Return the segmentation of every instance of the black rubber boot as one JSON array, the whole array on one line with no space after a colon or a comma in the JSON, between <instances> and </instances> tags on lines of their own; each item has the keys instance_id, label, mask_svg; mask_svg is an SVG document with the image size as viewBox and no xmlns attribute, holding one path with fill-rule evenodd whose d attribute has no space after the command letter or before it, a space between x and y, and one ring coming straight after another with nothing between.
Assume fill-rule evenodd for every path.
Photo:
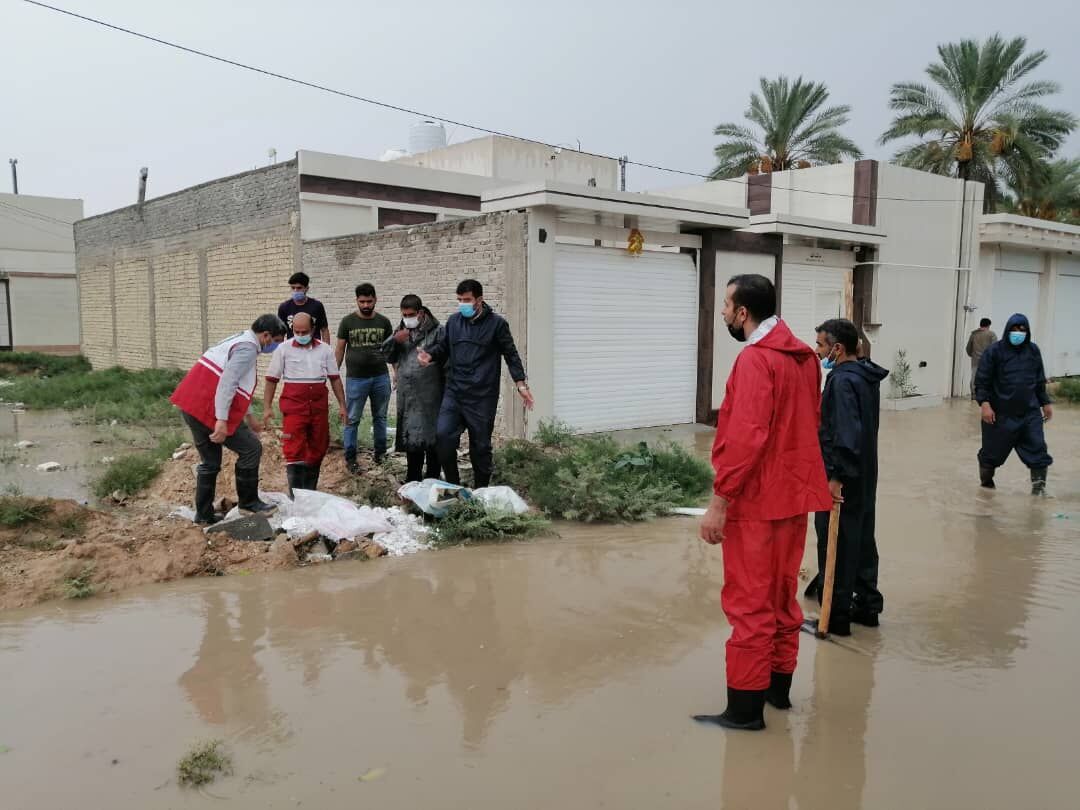
<instances>
[{"instance_id":1,"label":"black rubber boot","mask_svg":"<svg viewBox=\"0 0 1080 810\"><path fill-rule=\"evenodd\" d=\"M820 574L817 574L810 580L805 589L803 594L805 598L820 601L821 597L822 582L822 578Z\"/></svg>"},{"instance_id":2,"label":"black rubber boot","mask_svg":"<svg viewBox=\"0 0 1080 810\"><path fill-rule=\"evenodd\" d=\"M851 620L853 623L868 627L880 627L879 614L874 612L857 610L853 612Z\"/></svg>"},{"instance_id":3,"label":"black rubber boot","mask_svg":"<svg viewBox=\"0 0 1080 810\"><path fill-rule=\"evenodd\" d=\"M345 453L345 458L347 470L352 474L358 474L360 470L357 460L357 456L355 451Z\"/></svg>"},{"instance_id":4,"label":"black rubber boot","mask_svg":"<svg viewBox=\"0 0 1080 810\"><path fill-rule=\"evenodd\" d=\"M980 483L982 487L990 489L995 489L996 487L994 479L995 468L984 465L980 465L979 470Z\"/></svg>"},{"instance_id":5,"label":"black rubber boot","mask_svg":"<svg viewBox=\"0 0 1080 810\"><path fill-rule=\"evenodd\" d=\"M725 728L737 730L761 730L765 728L764 715L764 707L766 699L766 690L740 690L728 687L728 705L724 713L717 715L696 715L692 718L697 722L718 725Z\"/></svg>"},{"instance_id":6,"label":"black rubber boot","mask_svg":"<svg viewBox=\"0 0 1080 810\"><path fill-rule=\"evenodd\" d=\"M1032 468L1030 473L1032 486L1031 494L1034 496L1040 496L1045 495L1046 482L1047 476L1047 468Z\"/></svg>"},{"instance_id":7,"label":"black rubber boot","mask_svg":"<svg viewBox=\"0 0 1080 810\"><path fill-rule=\"evenodd\" d=\"M307 489L306 479L307 471L306 465L300 464L290 464L286 466L287 484L287 493L290 498L294 498L294 489Z\"/></svg>"},{"instance_id":8,"label":"black rubber boot","mask_svg":"<svg viewBox=\"0 0 1080 810\"><path fill-rule=\"evenodd\" d=\"M195 508L196 512L195 523L202 525L212 525L219 522L223 519L222 515L214 511L213 505L216 489L217 473L197 473L195 496Z\"/></svg>"},{"instance_id":9,"label":"black rubber boot","mask_svg":"<svg viewBox=\"0 0 1080 810\"><path fill-rule=\"evenodd\" d=\"M321 469L321 464L313 466L309 465L306 468L306 476L304 488L313 491L317 490Z\"/></svg>"},{"instance_id":10,"label":"black rubber boot","mask_svg":"<svg viewBox=\"0 0 1080 810\"><path fill-rule=\"evenodd\" d=\"M777 709L786 710L792 707L790 700L790 691L793 675L792 673L780 673L775 671L771 673L770 687L766 692L766 701L772 706Z\"/></svg>"},{"instance_id":11,"label":"black rubber boot","mask_svg":"<svg viewBox=\"0 0 1080 810\"><path fill-rule=\"evenodd\" d=\"M260 500L258 494L259 473L258 468L251 470L235 468L235 478L239 510L251 513L269 513L274 511L276 507Z\"/></svg>"}]
</instances>

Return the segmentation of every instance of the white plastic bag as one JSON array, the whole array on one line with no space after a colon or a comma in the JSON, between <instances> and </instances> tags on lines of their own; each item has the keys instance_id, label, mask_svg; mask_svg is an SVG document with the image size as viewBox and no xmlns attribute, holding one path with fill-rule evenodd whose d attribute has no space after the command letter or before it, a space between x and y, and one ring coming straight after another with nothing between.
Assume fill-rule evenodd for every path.
<instances>
[{"instance_id":1,"label":"white plastic bag","mask_svg":"<svg viewBox=\"0 0 1080 810\"><path fill-rule=\"evenodd\" d=\"M489 510L509 511L515 514L523 514L529 511L528 504L511 488L507 486L495 486L476 489L471 491L472 498L480 501Z\"/></svg>"},{"instance_id":2,"label":"white plastic bag","mask_svg":"<svg viewBox=\"0 0 1080 810\"><path fill-rule=\"evenodd\" d=\"M392 531L393 527L385 517L368 506L357 506L347 499L328 493L296 489L294 493L294 500L282 525L292 538L314 530L334 540L344 540L366 535Z\"/></svg>"},{"instance_id":3,"label":"white plastic bag","mask_svg":"<svg viewBox=\"0 0 1080 810\"><path fill-rule=\"evenodd\" d=\"M399 496L413 503L423 512L440 518L445 515L450 505L457 500L468 500L471 496L471 492L463 487L435 479L425 479L424 481L405 483L398 491Z\"/></svg>"}]
</instances>

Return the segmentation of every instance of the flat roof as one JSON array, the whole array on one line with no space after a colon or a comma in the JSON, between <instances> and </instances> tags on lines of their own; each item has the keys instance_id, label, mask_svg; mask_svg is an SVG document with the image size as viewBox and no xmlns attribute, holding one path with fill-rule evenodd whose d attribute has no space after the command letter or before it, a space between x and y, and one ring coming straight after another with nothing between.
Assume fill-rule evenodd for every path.
<instances>
[{"instance_id":1,"label":"flat roof","mask_svg":"<svg viewBox=\"0 0 1080 810\"><path fill-rule=\"evenodd\" d=\"M887 234L876 227L852 224L840 221L814 218L774 212L750 217L750 224L740 230L753 233L764 234L772 233L864 245L880 245L886 240Z\"/></svg>"},{"instance_id":2,"label":"flat roof","mask_svg":"<svg viewBox=\"0 0 1080 810\"><path fill-rule=\"evenodd\" d=\"M541 206L552 206L563 212L587 212L642 217L650 220L674 222L686 227L740 228L749 222L748 209L666 196L620 191L544 181L500 187L486 191L481 195L481 211L487 213Z\"/></svg>"},{"instance_id":3,"label":"flat roof","mask_svg":"<svg viewBox=\"0 0 1080 810\"><path fill-rule=\"evenodd\" d=\"M1062 252L1080 251L1080 227L1059 222L1009 214L982 215L978 223L979 241L984 244L1002 244L1015 247Z\"/></svg>"}]
</instances>

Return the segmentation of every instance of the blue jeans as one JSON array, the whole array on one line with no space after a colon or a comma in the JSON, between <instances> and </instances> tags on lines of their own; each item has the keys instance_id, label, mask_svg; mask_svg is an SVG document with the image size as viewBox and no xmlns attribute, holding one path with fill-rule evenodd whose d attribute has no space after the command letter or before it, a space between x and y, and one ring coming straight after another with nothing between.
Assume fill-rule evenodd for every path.
<instances>
[{"instance_id":1,"label":"blue jeans","mask_svg":"<svg viewBox=\"0 0 1080 810\"><path fill-rule=\"evenodd\" d=\"M389 375L385 374L376 378L346 378L346 393L348 417L348 423L343 432L344 451L347 458L357 456L357 427L361 420L366 402L370 396L374 433L374 448L376 455L385 454L387 449L387 415L391 392L391 385Z\"/></svg>"}]
</instances>

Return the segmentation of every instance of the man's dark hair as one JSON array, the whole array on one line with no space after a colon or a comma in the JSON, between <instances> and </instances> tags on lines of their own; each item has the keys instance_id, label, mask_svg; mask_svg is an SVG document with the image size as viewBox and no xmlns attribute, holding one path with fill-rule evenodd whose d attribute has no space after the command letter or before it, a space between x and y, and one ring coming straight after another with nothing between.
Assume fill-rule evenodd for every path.
<instances>
[{"instance_id":1,"label":"man's dark hair","mask_svg":"<svg viewBox=\"0 0 1080 810\"><path fill-rule=\"evenodd\" d=\"M991 326L991 318L982 318L980 321L980 327L987 328Z\"/></svg>"},{"instance_id":2,"label":"man's dark hair","mask_svg":"<svg viewBox=\"0 0 1080 810\"><path fill-rule=\"evenodd\" d=\"M818 326L815 331L825 333L827 340L830 344L839 344L843 346L848 355L855 356L857 352L859 339L857 330L854 324L846 319L830 319Z\"/></svg>"},{"instance_id":3,"label":"man's dark hair","mask_svg":"<svg viewBox=\"0 0 1080 810\"><path fill-rule=\"evenodd\" d=\"M459 283L456 289L456 295L472 294L475 298L483 297L483 287L481 283L474 279L466 279Z\"/></svg>"},{"instance_id":4,"label":"man's dark hair","mask_svg":"<svg viewBox=\"0 0 1080 810\"><path fill-rule=\"evenodd\" d=\"M423 306L421 298L417 295L413 294L407 294L402 299L400 305L400 309L409 309L419 311Z\"/></svg>"},{"instance_id":5,"label":"man's dark hair","mask_svg":"<svg viewBox=\"0 0 1080 810\"><path fill-rule=\"evenodd\" d=\"M282 336L286 335L287 327L275 314L265 314L258 317L253 323L250 330L256 334L260 334L264 332L269 332L272 337Z\"/></svg>"},{"instance_id":6,"label":"man's dark hair","mask_svg":"<svg viewBox=\"0 0 1080 810\"><path fill-rule=\"evenodd\" d=\"M304 286L305 288L310 286L310 279L308 275L303 272L296 272L289 277L288 284L292 285L296 284Z\"/></svg>"},{"instance_id":7,"label":"man's dark hair","mask_svg":"<svg viewBox=\"0 0 1080 810\"><path fill-rule=\"evenodd\" d=\"M355 298L364 297L369 297L376 298L376 291L374 286L369 283L361 283L355 287Z\"/></svg>"},{"instance_id":8,"label":"man's dark hair","mask_svg":"<svg viewBox=\"0 0 1080 810\"><path fill-rule=\"evenodd\" d=\"M776 314L776 294L774 284L766 277L755 274L742 274L731 277L727 284L736 287L731 298L735 307L745 307L754 320L760 323Z\"/></svg>"}]
</instances>

